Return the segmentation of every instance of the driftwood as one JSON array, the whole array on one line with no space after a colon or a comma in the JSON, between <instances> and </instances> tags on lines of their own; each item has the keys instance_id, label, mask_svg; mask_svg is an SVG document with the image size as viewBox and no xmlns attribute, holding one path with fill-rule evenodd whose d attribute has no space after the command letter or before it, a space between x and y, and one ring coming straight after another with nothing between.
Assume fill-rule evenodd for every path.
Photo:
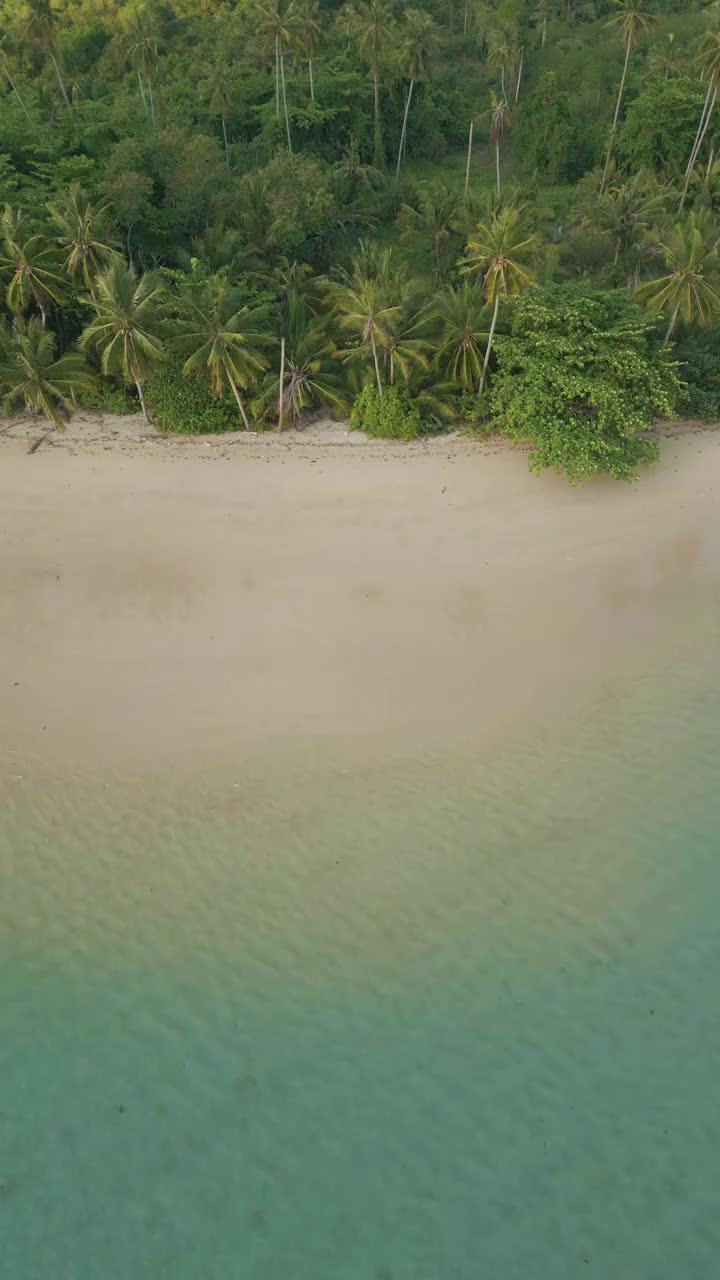
<instances>
[{"instance_id":1,"label":"driftwood","mask_svg":"<svg viewBox=\"0 0 720 1280\"><path fill-rule=\"evenodd\" d=\"M28 455L34 454L39 448L44 441L48 438L52 431L48 430L32 444L28 451Z\"/></svg>"}]
</instances>

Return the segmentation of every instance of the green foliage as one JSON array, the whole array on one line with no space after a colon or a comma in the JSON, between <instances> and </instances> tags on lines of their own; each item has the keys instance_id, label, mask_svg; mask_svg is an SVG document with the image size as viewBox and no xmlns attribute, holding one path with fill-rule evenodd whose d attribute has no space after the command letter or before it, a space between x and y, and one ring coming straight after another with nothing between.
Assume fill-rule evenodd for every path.
<instances>
[{"instance_id":1,"label":"green foliage","mask_svg":"<svg viewBox=\"0 0 720 1280\"><path fill-rule=\"evenodd\" d=\"M530 166L551 183L575 181L592 160L592 149L586 136L581 131L577 115L573 110L569 93L560 89L555 72L546 72L520 109L516 134L517 144L522 154L526 156Z\"/></svg>"},{"instance_id":2,"label":"green foliage","mask_svg":"<svg viewBox=\"0 0 720 1280\"><path fill-rule=\"evenodd\" d=\"M678 407L683 414L693 418L720 421L720 329L714 328L698 334L688 335L685 341L679 344L675 353L679 362L679 371L684 383Z\"/></svg>"},{"instance_id":3,"label":"green foliage","mask_svg":"<svg viewBox=\"0 0 720 1280\"><path fill-rule=\"evenodd\" d=\"M705 95L705 88L697 79L646 79L638 96L630 104L620 132L617 151L619 158L631 172L643 169L678 177L684 170L697 128Z\"/></svg>"},{"instance_id":4,"label":"green foliage","mask_svg":"<svg viewBox=\"0 0 720 1280\"><path fill-rule=\"evenodd\" d=\"M511 335L497 339L498 371L492 387L492 411L504 434L533 448L529 466L537 472L549 467L577 483L603 472L630 481L639 467L657 458L657 445L643 434L658 414L671 414L680 390L673 362L661 345L654 323L626 293L583 290L566 285L532 289L514 305Z\"/></svg>"},{"instance_id":5,"label":"green foliage","mask_svg":"<svg viewBox=\"0 0 720 1280\"><path fill-rule=\"evenodd\" d=\"M369 437L402 440L407 441L418 437L422 431L421 417L419 409L411 404L406 394L394 386L386 387L381 397L376 387L367 384L354 401L350 424L352 430L364 431Z\"/></svg>"},{"instance_id":6,"label":"green foliage","mask_svg":"<svg viewBox=\"0 0 720 1280\"><path fill-rule=\"evenodd\" d=\"M145 393L148 409L155 424L164 431L182 434L199 434L232 431L243 428L234 400L226 392L221 399L213 394L208 379L195 375L183 375L182 360L170 359L167 363L154 371L145 384Z\"/></svg>"}]
</instances>

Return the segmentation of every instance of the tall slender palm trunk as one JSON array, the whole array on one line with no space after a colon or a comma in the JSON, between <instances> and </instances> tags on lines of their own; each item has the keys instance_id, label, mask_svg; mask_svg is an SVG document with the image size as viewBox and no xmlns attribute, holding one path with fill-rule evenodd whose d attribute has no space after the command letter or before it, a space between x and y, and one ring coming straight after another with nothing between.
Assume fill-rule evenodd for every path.
<instances>
[{"instance_id":1,"label":"tall slender palm trunk","mask_svg":"<svg viewBox=\"0 0 720 1280\"><path fill-rule=\"evenodd\" d=\"M3 67L4 72L10 86L11 90L16 96L29 122L31 119L28 109L15 84L7 68L8 67Z\"/></svg>"},{"instance_id":2,"label":"tall slender palm trunk","mask_svg":"<svg viewBox=\"0 0 720 1280\"><path fill-rule=\"evenodd\" d=\"M292 155L292 145L286 94L286 89L284 69L284 56L281 48L280 53L280 66L281 80L282 96L285 119L288 149Z\"/></svg>"},{"instance_id":3,"label":"tall slender palm trunk","mask_svg":"<svg viewBox=\"0 0 720 1280\"><path fill-rule=\"evenodd\" d=\"M279 120L280 116L280 37L277 33L275 38L276 86L276 119Z\"/></svg>"},{"instance_id":4,"label":"tall slender palm trunk","mask_svg":"<svg viewBox=\"0 0 720 1280\"><path fill-rule=\"evenodd\" d=\"M141 407L144 419L148 425L150 421L146 405L143 382L137 374L134 374L133 376Z\"/></svg>"},{"instance_id":5,"label":"tall slender palm trunk","mask_svg":"<svg viewBox=\"0 0 720 1280\"><path fill-rule=\"evenodd\" d=\"M379 85L379 77L377 63L373 68L374 108L374 162L377 168L384 167L384 151L382 143L382 128L380 112Z\"/></svg>"},{"instance_id":6,"label":"tall slender palm trunk","mask_svg":"<svg viewBox=\"0 0 720 1280\"><path fill-rule=\"evenodd\" d=\"M378 391L381 399L383 395L383 386L381 376L376 343L374 331L371 329L370 335L371 345L375 368Z\"/></svg>"},{"instance_id":7,"label":"tall slender palm trunk","mask_svg":"<svg viewBox=\"0 0 720 1280\"><path fill-rule=\"evenodd\" d=\"M677 320L679 312L679 305L674 310L670 319L666 332L664 340L664 345L668 344L673 333Z\"/></svg>"},{"instance_id":8,"label":"tall slender palm trunk","mask_svg":"<svg viewBox=\"0 0 720 1280\"><path fill-rule=\"evenodd\" d=\"M467 196L469 185L473 141L474 121L470 121L469 131L467 157L465 181L464 191L464 195Z\"/></svg>"},{"instance_id":9,"label":"tall slender palm trunk","mask_svg":"<svg viewBox=\"0 0 720 1280\"><path fill-rule=\"evenodd\" d=\"M616 103L612 126L599 194L603 194L607 178L611 156L616 134L620 108L622 100L631 50L631 42L629 39L626 44L626 51L623 71Z\"/></svg>"},{"instance_id":10,"label":"tall slender palm trunk","mask_svg":"<svg viewBox=\"0 0 720 1280\"><path fill-rule=\"evenodd\" d=\"M278 420L279 431L283 431L284 419L284 383L285 367L286 341L284 335L281 339L281 355L279 385Z\"/></svg>"},{"instance_id":11,"label":"tall slender palm trunk","mask_svg":"<svg viewBox=\"0 0 720 1280\"><path fill-rule=\"evenodd\" d=\"M246 430L250 430L250 425L242 399L229 365L225 362L224 366L226 374L245 426Z\"/></svg>"},{"instance_id":12,"label":"tall slender palm trunk","mask_svg":"<svg viewBox=\"0 0 720 1280\"><path fill-rule=\"evenodd\" d=\"M314 83L313 74L313 59L308 59L309 73L310 88L311 96L311 100L314 101L315 99Z\"/></svg>"},{"instance_id":13,"label":"tall slender palm trunk","mask_svg":"<svg viewBox=\"0 0 720 1280\"><path fill-rule=\"evenodd\" d=\"M225 152L226 164L228 178L232 177L231 176L228 137L225 117L221 116Z\"/></svg>"},{"instance_id":14,"label":"tall slender palm trunk","mask_svg":"<svg viewBox=\"0 0 720 1280\"><path fill-rule=\"evenodd\" d=\"M496 153L496 175L497 189L498 197L501 193L501 185L500 162L500 143L498 138L495 145Z\"/></svg>"},{"instance_id":15,"label":"tall slender palm trunk","mask_svg":"<svg viewBox=\"0 0 720 1280\"><path fill-rule=\"evenodd\" d=\"M64 82L61 72L60 66L55 52L51 49L50 54L51 60L53 64L65 104L68 110L71 110L71 105Z\"/></svg>"},{"instance_id":16,"label":"tall slender palm trunk","mask_svg":"<svg viewBox=\"0 0 720 1280\"><path fill-rule=\"evenodd\" d=\"M704 113L704 122L702 119L685 174L685 180L680 202L678 208L678 214L682 211L695 165L703 144L718 94L718 83L711 82L705 102Z\"/></svg>"},{"instance_id":17,"label":"tall slender palm trunk","mask_svg":"<svg viewBox=\"0 0 720 1280\"><path fill-rule=\"evenodd\" d=\"M524 55L524 45L521 49L521 53L516 86L515 99L515 103L517 104L519 97L523 69Z\"/></svg>"},{"instance_id":18,"label":"tall slender palm trunk","mask_svg":"<svg viewBox=\"0 0 720 1280\"><path fill-rule=\"evenodd\" d=\"M402 164L405 147L408 115L414 86L414 80L410 80L406 101L397 162L396 171L396 178L399 178L400 170Z\"/></svg>"},{"instance_id":19,"label":"tall slender palm trunk","mask_svg":"<svg viewBox=\"0 0 720 1280\"><path fill-rule=\"evenodd\" d=\"M144 109L147 115L148 110L148 106L141 73L139 69L137 73L140 90Z\"/></svg>"},{"instance_id":20,"label":"tall slender palm trunk","mask_svg":"<svg viewBox=\"0 0 720 1280\"><path fill-rule=\"evenodd\" d=\"M478 392L479 396L483 393L493 342L500 302L500 296L499 292L496 296L492 320L491 323L482 371L479 383Z\"/></svg>"}]
</instances>

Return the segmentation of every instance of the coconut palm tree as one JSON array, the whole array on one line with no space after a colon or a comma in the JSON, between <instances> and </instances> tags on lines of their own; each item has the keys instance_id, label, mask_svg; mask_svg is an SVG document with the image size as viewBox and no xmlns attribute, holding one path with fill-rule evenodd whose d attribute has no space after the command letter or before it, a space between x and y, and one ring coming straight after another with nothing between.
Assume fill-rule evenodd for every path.
<instances>
[{"instance_id":1,"label":"coconut palm tree","mask_svg":"<svg viewBox=\"0 0 720 1280\"><path fill-rule=\"evenodd\" d=\"M358 15L356 7L351 3L344 3L335 15L335 21L337 26L346 42L347 49L350 49L355 30Z\"/></svg>"},{"instance_id":2,"label":"coconut palm tree","mask_svg":"<svg viewBox=\"0 0 720 1280\"><path fill-rule=\"evenodd\" d=\"M489 144L495 149L496 167L496 184L498 197L500 196L501 188L500 152L505 129L512 126L512 118L507 100L505 96L501 97L491 90L491 106L489 110L490 125Z\"/></svg>"},{"instance_id":3,"label":"coconut palm tree","mask_svg":"<svg viewBox=\"0 0 720 1280\"><path fill-rule=\"evenodd\" d=\"M352 274L346 275L342 283L335 286L332 292L334 306L338 316L340 328L359 338L363 349L371 351L379 394L382 398L384 388L380 365L379 352L391 325L400 314L400 303L389 301L386 282L368 273L360 259L356 257ZM351 353L346 351L344 355L348 358Z\"/></svg>"},{"instance_id":4,"label":"coconut palm tree","mask_svg":"<svg viewBox=\"0 0 720 1280\"><path fill-rule=\"evenodd\" d=\"M26 321L17 316L10 330L6 331L0 367L0 390L4 412L8 414L22 409L42 412L58 429L64 426L61 414L67 415L78 391L92 392L97 382L84 359L79 353L68 353L57 359L55 353L56 340L54 334L44 329L36 316Z\"/></svg>"},{"instance_id":5,"label":"coconut palm tree","mask_svg":"<svg viewBox=\"0 0 720 1280\"><path fill-rule=\"evenodd\" d=\"M628 178L615 174L602 196L594 196L587 203L581 218L582 224L611 237L614 245L614 263L618 263L619 257L633 246L642 242L667 206L668 191L657 184L652 175L642 171Z\"/></svg>"},{"instance_id":6,"label":"coconut palm tree","mask_svg":"<svg viewBox=\"0 0 720 1280\"><path fill-rule=\"evenodd\" d=\"M185 297L175 326L174 343L186 357L182 372L187 376L194 374L208 376L214 393L221 397L227 385L231 389L246 429L251 429L241 392L253 384L268 366L261 349L271 340L267 330L268 310L264 308L239 305L239 298L224 276L220 275L205 282L196 290Z\"/></svg>"},{"instance_id":7,"label":"coconut palm tree","mask_svg":"<svg viewBox=\"0 0 720 1280\"><path fill-rule=\"evenodd\" d=\"M295 11L297 27L295 43L308 60L309 77L311 100L315 100L313 64L320 48L323 34L320 19L319 0L295 0Z\"/></svg>"},{"instance_id":8,"label":"coconut palm tree","mask_svg":"<svg viewBox=\"0 0 720 1280\"><path fill-rule=\"evenodd\" d=\"M406 148L407 128L408 115L415 83L427 77L429 60L436 46L437 40L434 21L430 15L420 10L410 9L406 12L405 29L399 52L400 64L409 82L405 105L396 169L396 177L398 179Z\"/></svg>"},{"instance_id":9,"label":"coconut palm tree","mask_svg":"<svg viewBox=\"0 0 720 1280\"><path fill-rule=\"evenodd\" d=\"M76 184L68 189L63 207L49 206L49 211L59 231L58 242L65 257L63 265L65 273L76 288L85 288L93 295L97 277L110 268L117 254L118 244L109 234L110 202L94 206L85 192Z\"/></svg>"},{"instance_id":10,"label":"coconut palm tree","mask_svg":"<svg viewBox=\"0 0 720 1280\"><path fill-rule=\"evenodd\" d=\"M488 222L480 223L468 240L465 255L460 264L461 272L482 279L482 291L487 302L493 306L493 311L478 391L480 395L484 389L497 321L500 302L517 296L535 281L530 267L539 247L539 236L528 231L523 210L506 206Z\"/></svg>"},{"instance_id":11,"label":"coconut palm tree","mask_svg":"<svg viewBox=\"0 0 720 1280\"><path fill-rule=\"evenodd\" d=\"M5 35L0 40L0 74L4 75L9 85L11 90L15 95L24 113L29 121L31 120L30 114L13 78L9 56L5 49L1 46L5 43Z\"/></svg>"},{"instance_id":12,"label":"coconut palm tree","mask_svg":"<svg viewBox=\"0 0 720 1280\"><path fill-rule=\"evenodd\" d=\"M25 217L7 204L0 220L0 273L10 275L6 290L6 302L11 311L19 315L24 313L34 304L40 312L42 328L46 327L48 309L53 304L59 304L63 297L64 287L57 250L45 236L28 230Z\"/></svg>"},{"instance_id":13,"label":"coconut palm tree","mask_svg":"<svg viewBox=\"0 0 720 1280\"><path fill-rule=\"evenodd\" d=\"M25 37L38 48L49 58L55 72L65 105L71 111L71 106L62 72L60 54L57 46L54 14L49 0L25 0L21 13L22 30Z\"/></svg>"},{"instance_id":14,"label":"coconut palm tree","mask_svg":"<svg viewBox=\"0 0 720 1280\"><path fill-rule=\"evenodd\" d=\"M658 247L664 259L667 274L641 285L635 295L649 307L668 315L669 319L664 341L668 343L672 336L679 316L688 324L708 325L720 315L720 226L710 220L707 214L691 211L683 223L677 223L665 233L657 237Z\"/></svg>"},{"instance_id":15,"label":"coconut palm tree","mask_svg":"<svg viewBox=\"0 0 720 1280\"><path fill-rule=\"evenodd\" d=\"M214 87L210 102L210 114L215 118L220 117L221 121L228 179L231 177L231 173L227 127L227 120L232 110L233 103L232 98L232 91L225 72L219 70L214 79Z\"/></svg>"},{"instance_id":16,"label":"coconut palm tree","mask_svg":"<svg viewBox=\"0 0 720 1280\"><path fill-rule=\"evenodd\" d=\"M282 94L288 149L292 154L292 144L287 103L284 62L285 50L296 43L300 29L300 22L297 10L291 0L257 0L252 11L261 50L266 54L274 50L275 60L276 104L276 118L280 119L280 99Z\"/></svg>"},{"instance_id":17,"label":"coconut palm tree","mask_svg":"<svg viewBox=\"0 0 720 1280\"><path fill-rule=\"evenodd\" d=\"M392 40L392 28L387 4L382 0L369 0L363 4L352 15L349 28L361 57L370 67L373 78L374 108L374 148L373 152L374 164L379 168L383 166L385 157L382 136L382 122L380 108L379 85L379 74L381 61Z\"/></svg>"},{"instance_id":18,"label":"coconut palm tree","mask_svg":"<svg viewBox=\"0 0 720 1280\"><path fill-rule=\"evenodd\" d=\"M475 284L467 280L456 286L446 286L426 311L426 316L434 334L436 368L444 379L470 393L478 384L483 370L483 353L486 349L489 336L489 308L481 292Z\"/></svg>"},{"instance_id":19,"label":"coconut palm tree","mask_svg":"<svg viewBox=\"0 0 720 1280\"><path fill-rule=\"evenodd\" d=\"M161 301L162 287L156 278L147 273L139 277L134 268L118 260L96 282L95 297L86 299L94 307L96 314L82 334L80 342L82 350L98 352L103 375L121 374L127 384L135 385L145 421L149 422L144 393L144 383L150 372L165 359L162 331Z\"/></svg>"},{"instance_id":20,"label":"coconut palm tree","mask_svg":"<svg viewBox=\"0 0 720 1280\"><path fill-rule=\"evenodd\" d=\"M157 73L159 40L143 14L134 14L126 40L127 53L130 64L137 73L142 98L147 110L144 82L147 84L150 113L153 128L156 124L156 119L153 83Z\"/></svg>"},{"instance_id":21,"label":"coconut palm tree","mask_svg":"<svg viewBox=\"0 0 720 1280\"><path fill-rule=\"evenodd\" d=\"M397 220L401 240L413 242L429 247L432 254L435 277L440 280L446 273L448 264L447 260L455 223L459 213L459 200L447 188L437 187L425 192L414 206L402 204L398 213Z\"/></svg>"},{"instance_id":22,"label":"coconut palm tree","mask_svg":"<svg viewBox=\"0 0 720 1280\"><path fill-rule=\"evenodd\" d=\"M685 181L677 213L682 211L694 169L707 132L710 121L717 99L720 86L720 31L710 31L702 38L698 60L703 75L708 77L708 87L698 128L685 172Z\"/></svg>"},{"instance_id":23,"label":"coconut palm tree","mask_svg":"<svg viewBox=\"0 0 720 1280\"><path fill-rule=\"evenodd\" d=\"M608 169L617 132L619 114L623 96L629 61L631 51L640 34L650 26L653 19L643 8L643 0L612 0L618 9L610 24L615 26L621 34L625 45L625 57L622 75L616 102L611 132L606 155L605 166L599 194L604 192Z\"/></svg>"},{"instance_id":24,"label":"coconut palm tree","mask_svg":"<svg viewBox=\"0 0 720 1280\"><path fill-rule=\"evenodd\" d=\"M329 319L311 315L301 300L292 300L280 312L280 329L285 342L285 358L282 364L282 386L279 372L273 371L267 373L257 404L258 410L271 410L279 422L286 413L291 423L296 424L304 413L324 403L345 413L349 407L349 398L335 359L336 346L329 332Z\"/></svg>"},{"instance_id":25,"label":"coconut palm tree","mask_svg":"<svg viewBox=\"0 0 720 1280\"><path fill-rule=\"evenodd\" d=\"M648 59L648 69L654 73L668 79L675 74L678 57L678 51L675 41L675 33L669 32L661 44L653 48Z\"/></svg>"}]
</instances>

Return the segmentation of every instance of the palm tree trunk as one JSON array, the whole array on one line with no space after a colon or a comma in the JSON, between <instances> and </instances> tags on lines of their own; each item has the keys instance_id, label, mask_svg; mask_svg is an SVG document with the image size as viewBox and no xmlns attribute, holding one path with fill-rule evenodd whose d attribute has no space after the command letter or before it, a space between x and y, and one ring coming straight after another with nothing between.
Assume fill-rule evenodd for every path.
<instances>
[{"instance_id":1,"label":"palm tree trunk","mask_svg":"<svg viewBox=\"0 0 720 1280\"><path fill-rule=\"evenodd\" d=\"M716 82L713 92L705 117L705 120L699 136L696 141L690 160L686 174L682 195L678 209L678 214L682 211L696 161L701 150L710 120L718 95L718 85Z\"/></svg>"},{"instance_id":2,"label":"palm tree trunk","mask_svg":"<svg viewBox=\"0 0 720 1280\"><path fill-rule=\"evenodd\" d=\"M276 119L279 120L280 116L280 64L279 41L279 34L276 34L275 41L276 78Z\"/></svg>"},{"instance_id":3,"label":"palm tree trunk","mask_svg":"<svg viewBox=\"0 0 720 1280\"><path fill-rule=\"evenodd\" d=\"M490 356L492 348L500 301L500 292L496 296L492 320L491 323L483 366L478 391L479 396L483 393Z\"/></svg>"},{"instance_id":4,"label":"palm tree trunk","mask_svg":"<svg viewBox=\"0 0 720 1280\"><path fill-rule=\"evenodd\" d=\"M371 328L370 338L376 374L377 383L379 395L382 399L383 393L383 387L381 377L374 331Z\"/></svg>"},{"instance_id":5,"label":"palm tree trunk","mask_svg":"<svg viewBox=\"0 0 720 1280\"><path fill-rule=\"evenodd\" d=\"M504 65L502 65L500 69L501 71L501 87L504 101L507 101L507 97L505 87L504 70Z\"/></svg>"},{"instance_id":6,"label":"palm tree trunk","mask_svg":"<svg viewBox=\"0 0 720 1280\"><path fill-rule=\"evenodd\" d=\"M232 177L231 176L230 162L229 155L228 138L227 134L226 121L224 116L221 116L224 144L226 163L228 178Z\"/></svg>"},{"instance_id":7,"label":"palm tree trunk","mask_svg":"<svg viewBox=\"0 0 720 1280\"><path fill-rule=\"evenodd\" d=\"M497 189L498 197L501 193L500 161L500 144L499 139L496 142L496 169Z\"/></svg>"},{"instance_id":8,"label":"palm tree trunk","mask_svg":"<svg viewBox=\"0 0 720 1280\"><path fill-rule=\"evenodd\" d=\"M148 425L150 422L145 400L143 383L139 377L135 374L134 381L138 394L144 419Z\"/></svg>"},{"instance_id":9,"label":"palm tree trunk","mask_svg":"<svg viewBox=\"0 0 720 1280\"><path fill-rule=\"evenodd\" d=\"M234 396L247 431L251 429L245 408L237 386L228 363L224 363L225 371Z\"/></svg>"},{"instance_id":10,"label":"palm tree trunk","mask_svg":"<svg viewBox=\"0 0 720 1280\"><path fill-rule=\"evenodd\" d=\"M156 118L153 92L151 79L148 79L148 87L151 111L151 117L153 128L156 126Z\"/></svg>"},{"instance_id":11,"label":"palm tree trunk","mask_svg":"<svg viewBox=\"0 0 720 1280\"><path fill-rule=\"evenodd\" d=\"M382 132L380 112L379 87L379 77L377 63L373 67L374 97L374 162L377 168L384 167L384 153L382 143Z\"/></svg>"},{"instance_id":12,"label":"palm tree trunk","mask_svg":"<svg viewBox=\"0 0 720 1280\"><path fill-rule=\"evenodd\" d=\"M543 19L541 49L544 49L546 44L547 30L547 15L543 15Z\"/></svg>"},{"instance_id":13,"label":"palm tree trunk","mask_svg":"<svg viewBox=\"0 0 720 1280\"><path fill-rule=\"evenodd\" d=\"M465 0L464 7L463 30L463 35L467 37L468 23L468 0Z\"/></svg>"},{"instance_id":14,"label":"palm tree trunk","mask_svg":"<svg viewBox=\"0 0 720 1280\"><path fill-rule=\"evenodd\" d=\"M14 92L29 122L31 119L29 112L6 66L4 68L5 74L12 91Z\"/></svg>"},{"instance_id":15,"label":"palm tree trunk","mask_svg":"<svg viewBox=\"0 0 720 1280\"><path fill-rule=\"evenodd\" d=\"M65 104L68 110L71 110L71 105L64 82L55 52L51 48L50 55L56 74Z\"/></svg>"},{"instance_id":16,"label":"palm tree trunk","mask_svg":"<svg viewBox=\"0 0 720 1280\"><path fill-rule=\"evenodd\" d=\"M288 147L289 153L292 154L292 145L286 95L286 88L284 72L284 56L281 49L280 54L280 63L281 79L282 95L286 127Z\"/></svg>"},{"instance_id":17,"label":"palm tree trunk","mask_svg":"<svg viewBox=\"0 0 720 1280\"><path fill-rule=\"evenodd\" d=\"M469 185L473 139L474 121L471 120L469 128L468 146L465 181L464 195L467 196Z\"/></svg>"},{"instance_id":18,"label":"palm tree trunk","mask_svg":"<svg viewBox=\"0 0 720 1280\"><path fill-rule=\"evenodd\" d=\"M677 321L679 310L679 305L674 309L667 328L664 340L664 345L668 345Z\"/></svg>"},{"instance_id":19,"label":"palm tree trunk","mask_svg":"<svg viewBox=\"0 0 720 1280\"><path fill-rule=\"evenodd\" d=\"M692 170L697 147L702 133L706 115L712 93L713 86L711 81L708 87L707 93L704 102L698 127L693 144L685 173L686 174Z\"/></svg>"},{"instance_id":20,"label":"palm tree trunk","mask_svg":"<svg viewBox=\"0 0 720 1280\"><path fill-rule=\"evenodd\" d=\"M309 75L311 96L311 100L314 101L315 99L314 85L313 74L313 63L312 59L308 59L309 71Z\"/></svg>"},{"instance_id":21,"label":"palm tree trunk","mask_svg":"<svg viewBox=\"0 0 720 1280\"><path fill-rule=\"evenodd\" d=\"M612 126L601 184L600 195L603 194L607 178L612 150L615 138L621 103L623 95L631 48L631 42L629 38L626 43L626 53L622 76L615 108Z\"/></svg>"},{"instance_id":22,"label":"palm tree trunk","mask_svg":"<svg viewBox=\"0 0 720 1280\"><path fill-rule=\"evenodd\" d=\"M281 356L280 367L279 390L278 421L279 430L283 431L284 403L284 381L285 363L286 341L284 335L281 339Z\"/></svg>"},{"instance_id":23,"label":"palm tree trunk","mask_svg":"<svg viewBox=\"0 0 720 1280\"><path fill-rule=\"evenodd\" d=\"M396 180L399 176L403 157L409 109L415 81L411 79L406 100L401 136L396 171Z\"/></svg>"},{"instance_id":24,"label":"palm tree trunk","mask_svg":"<svg viewBox=\"0 0 720 1280\"><path fill-rule=\"evenodd\" d=\"M519 95L522 76L524 56L524 45L521 49L520 61L515 96L515 103L518 102Z\"/></svg>"},{"instance_id":25,"label":"palm tree trunk","mask_svg":"<svg viewBox=\"0 0 720 1280\"><path fill-rule=\"evenodd\" d=\"M141 72L138 69L137 75L142 99L144 108L147 115L148 110L148 106L144 88L143 83Z\"/></svg>"}]
</instances>

